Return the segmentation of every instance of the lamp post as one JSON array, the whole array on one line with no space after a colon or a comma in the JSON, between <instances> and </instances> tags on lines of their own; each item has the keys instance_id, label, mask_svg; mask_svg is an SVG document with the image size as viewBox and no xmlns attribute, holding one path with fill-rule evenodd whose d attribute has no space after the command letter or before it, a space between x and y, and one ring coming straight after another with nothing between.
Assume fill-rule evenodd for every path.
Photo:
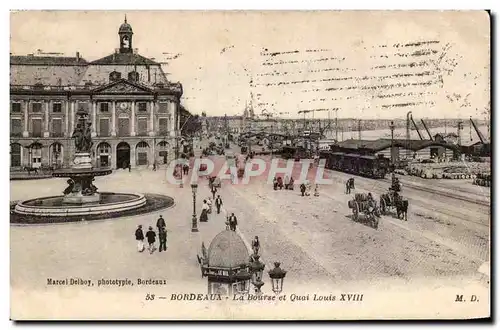
<instances>
[{"instance_id":1,"label":"lamp post","mask_svg":"<svg viewBox=\"0 0 500 330\"><path fill-rule=\"evenodd\" d=\"M192 225L191 232L198 232L197 224L196 207L196 193L198 185L197 183L192 183L191 185L193 196L193 206Z\"/></svg>"},{"instance_id":2,"label":"lamp post","mask_svg":"<svg viewBox=\"0 0 500 330\"><path fill-rule=\"evenodd\" d=\"M255 294L258 295L262 294L261 289L261 287L265 284L262 280L263 271L265 267L265 264L259 261L260 256L255 253L251 256L249 266L252 276L252 284L254 285L255 289Z\"/></svg>"},{"instance_id":3,"label":"lamp post","mask_svg":"<svg viewBox=\"0 0 500 330\"><path fill-rule=\"evenodd\" d=\"M176 138L176 159L178 162L179 158L179 149L180 131L177 131ZM183 188L183 171L182 166L181 164L180 175L180 183L179 187L182 188ZM176 165L177 166L178 166L177 162Z\"/></svg>"},{"instance_id":4,"label":"lamp post","mask_svg":"<svg viewBox=\"0 0 500 330\"><path fill-rule=\"evenodd\" d=\"M287 272L281 269L280 266L280 262L274 262L274 269L273 269L268 272L270 279L271 277L272 285L272 289L275 294L278 295L282 292L283 286L283 281L285 277Z\"/></svg>"},{"instance_id":5,"label":"lamp post","mask_svg":"<svg viewBox=\"0 0 500 330\"><path fill-rule=\"evenodd\" d=\"M392 171L394 172L394 136L394 130L395 128L394 121L392 121L390 122L391 138L391 159Z\"/></svg>"}]
</instances>

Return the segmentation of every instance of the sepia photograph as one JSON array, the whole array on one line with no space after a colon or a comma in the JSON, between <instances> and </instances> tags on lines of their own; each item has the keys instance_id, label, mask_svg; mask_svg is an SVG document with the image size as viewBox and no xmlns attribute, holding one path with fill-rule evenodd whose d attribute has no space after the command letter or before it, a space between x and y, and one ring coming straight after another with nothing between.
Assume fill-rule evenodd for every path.
<instances>
[{"instance_id":1,"label":"sepia photograph","mask_svg":"<svg viewBox=\"0 0 500 330\"><path fill-rule=\"evenodd\" d=\"M15 321L42 320L464 320L490 318L491 186L491 15L487 10L411 11L278 11L14 10L10 12L9 162L10 166L10 318Z\"/></svg>"}]
</instances>

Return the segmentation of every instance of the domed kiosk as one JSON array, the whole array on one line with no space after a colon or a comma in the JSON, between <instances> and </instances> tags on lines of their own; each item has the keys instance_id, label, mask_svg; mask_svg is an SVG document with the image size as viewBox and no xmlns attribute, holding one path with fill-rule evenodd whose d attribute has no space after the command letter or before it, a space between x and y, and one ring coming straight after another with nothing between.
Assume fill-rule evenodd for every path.
<instances>
[{"instance_id":1,"label":"domed kiosk","mask_svg":"<svg viewBox=\"0 0 500 330\"><path fill-rule=\"evenodd\" d=\"M242 294L248 293L249 289L251 276L248 262L250 255L248 249L240 236L234 231L227 229L215 236L210 245L207 252L203 243L202 246L202 257L198 256L198 260L200 264L202 273L202 277L207 277L208 281L208 294L219 294L223 295Z\"/></svg>"}]
</instances>

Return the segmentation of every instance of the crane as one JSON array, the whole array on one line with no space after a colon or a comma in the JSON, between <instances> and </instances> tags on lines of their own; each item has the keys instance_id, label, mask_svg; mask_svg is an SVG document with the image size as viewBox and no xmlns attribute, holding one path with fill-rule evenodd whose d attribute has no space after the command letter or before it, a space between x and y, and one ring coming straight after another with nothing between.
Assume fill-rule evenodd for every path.
<instances>
[{"instance_id":1,"label":"crane","mask_svg":"<svg viewBox=\"0 0 500 330\"><path fill-rule=\"evenodd\" d=\"M421 133L418 128L416 123L413 118L411 114L410 117L410 118L420 139L420 140L424 140L424 139Z\"/></svg>"},{"instance_id":2,"label":"crane","mask_svg":"<svg viewBox=\"0 0 500 330\"><path fill-rule=\"evenodd\" d=\"M421 121L424 127L428 134L431 141L433 141L433 138L430 131L425 123L423 119L421 119Z\"/></svg>"},{"instance_id":3,"label":"crane","mask_svg":"<svg viewBox=\"0 0 500 330\"><path fill-rule=\"evenodd\" d=\"M480 140L481 144L486 144L486 140L483 135L478 128L472 118L473 117L470 117L470 121L476 132Z\"/></svg>"}]
</instances>

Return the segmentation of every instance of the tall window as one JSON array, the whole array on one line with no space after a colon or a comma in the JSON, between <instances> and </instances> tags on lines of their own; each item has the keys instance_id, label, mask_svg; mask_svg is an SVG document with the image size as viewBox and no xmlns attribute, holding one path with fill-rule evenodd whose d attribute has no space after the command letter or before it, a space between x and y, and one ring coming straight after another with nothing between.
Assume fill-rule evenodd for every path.
<instances>
[{"instance_id":1,"label":"tall window","mask_svg":"<svg viewBox=\"0 0 500 330\"><path fill-rule=\"evenodd\" d=\"M11 112L14 113L20 113L21 111L21 103L19 102L15 102L11 103Z\"/></svg>"},{"instance_id":2,"label":"tall window","mask_svg":"<svg viewBox=\"0 0 500 330\"><path fill-rule=\"evenodd\" d=\"M138 135L141 136L146 136L147 134L147 126L148 122L147 118L138 118L137 123L138 121Z\"/></svg>"},{"instance_id":3,"label":"tall window","mask_svg":"<svg viewBox=\"0 0 500 330\"><path fill-rule=\"evenodd\" d=\"M138 108L139 112L146 112L147 110L147 103L145 102L139 102L138 104Z\"/></svg>"},{"instance_id":4,"label":"tall window","mask_svg":"<svg viewBox=\"0 0 500 330\"><path fill-rule=\"evenodd\" d=\"M21 145L19 144L11 144L11 167L20 167L21 165Z\"/></svg>"},{"instance_id":5,"label":"tall window","mask_svg":"<svg viewBox=\"0 0 500 330\"><path fill-rule=\"evenodd\" d=\"M100 118L99 123L99 136L104 137L110 136L109 135L109 119L107 118Z\"/></svg>"},{"instance_id":6,"label":"tall window","mask_svg":"<svg viewBox=\"0 0 500 330\"><path fill-rule=\"evenodd\" d=\"M16 137L22 136L22 128L21 119L11 119L11 136Z\"/></svg>"},{"instance_id":7,"label":"tall window","mask_svg":"<svg viewBox=\"0 0 500 330\"><path fill-rule=\"evenodd\" d=\"M105 102L99 104L100 110L101 113L105 113L109 112L109 103Z\"/></svg>"},{"instance_id":8,"label":"tall window","mask_svg":"<svg viewBox=\"0 0 500 330\"><path fill-rule=\"evenodd\" d=\"M32 136L35 137L42 137L42 120L40 119L32 119Z\"/></svg>"},{"instance_id":9,"label":"tall window","mask_svg":"<svg viewBox=\"0 0 500 330\"><path fill-rule=\"evenodd\" d=\"M61 137L63 136L62 123L62 119L53 119L52 122L52 136L55 137Z\"/></svg>"},{"instance_id":10,"label":"tall window","mask_svg":"<svg viewBox=\"0 0 500 330\"><path fill-rule=\"evenodd\" d=\"M61 113L62 111L62 104L60 103L53 103L53 105L52 109L54 113Z\"/></svg>"},{"instance_id":11,"label":"tall window","mask_svg":"<svg viewBox=\"0 0 500 330\"><path fill-rule=\"evenodd\" d=\"M168 103L166 102L161 102L160 101L159 106L158 112L161 113L168 113Z\"/></svg>"},{"instance_id":12,"label":"tall window","mask_svg":"<svg viewBox=\"0 0 500 330\"><path fill-rule=\"evenodd\" d=\"M167 135L168 133L168 119L166 118L160 118L159 121L159 135Z\"/></svg>"},{"instance_id":13,"label":"tall window","mask_svg":"<svg viewBox=\"0 0 500 330\"><path fill-rule=\"evenodd\" d=\"M42 111L42 103L40 102L35 102L33 103L32 104L32 112L38 113Z\"/></svg>"},{"instance_id":14,"label":"tall window","mask_svg":"<svg viewBox=\"0 0 500 330\"><path fill-rule=\"evenodd\" d=\"M119 118L118 121L118 136L128 136L130 135L130 131L129 118Z\"/></svg>"}]
</instances>

